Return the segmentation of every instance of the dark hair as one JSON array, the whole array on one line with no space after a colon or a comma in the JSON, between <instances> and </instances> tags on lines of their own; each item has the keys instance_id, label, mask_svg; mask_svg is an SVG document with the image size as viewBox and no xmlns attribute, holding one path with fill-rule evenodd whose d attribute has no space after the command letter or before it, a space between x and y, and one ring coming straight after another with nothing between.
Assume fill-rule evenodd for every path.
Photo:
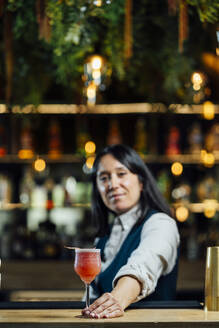
<instances>
[{"instance_id":1,"label":"dark hair","mask_svg":"<svg viewBox=\"0 0 219 328\"><path fill-rule=\"evenodd\" d=\"M101 158L106 155L110 154L117 160L121 163L133 173L138 175L139 180L143 185L140 200L141 215L137 223L140 224L145 217L147 212L148 208L163 212L171 216L171 211L169 206L166 202L164 198L158 188L155 180L151 172L147 166L136 152L131 148L125 145L119 144L115 144L117 145L108 146L103 149L96 157L93 167L92 176L92 183L93 187L92 194L92 217L98 225L98 231L97 235L101 236L107 233L109 229L109 225L108 220L109 210L103 202L98 190L96 182L96 178L99 165Z\"/></svg>"}]
</instances>

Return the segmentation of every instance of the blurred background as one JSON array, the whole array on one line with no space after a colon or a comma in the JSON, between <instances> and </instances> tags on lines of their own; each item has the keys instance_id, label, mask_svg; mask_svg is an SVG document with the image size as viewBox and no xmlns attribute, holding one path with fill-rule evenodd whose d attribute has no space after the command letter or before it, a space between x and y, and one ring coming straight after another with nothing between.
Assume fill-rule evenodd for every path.
<instances>
[{"instance_id":1,"label":"blurred background","mask_svg":"<svg viewBox=\"0 0 219 328\"><path fill-rule=\"evenodd\" d=\"M1 300L64 299L80 299L84 287L73 271L74 254L64 249L64 245L92 247L96 230L91 221L90 206L91 185L90 178L95 154L103 147L110 144L123 143L132 146L148 165L156 178L160 189L172 208L181 234L181 248L177 299L203 299L206 247L219 244L219 37L219 0L206 1L196 0L101 0L28 0L1 0L0 5L0 235L0 254L2 261Z\"/></svg>"}]
</instances>

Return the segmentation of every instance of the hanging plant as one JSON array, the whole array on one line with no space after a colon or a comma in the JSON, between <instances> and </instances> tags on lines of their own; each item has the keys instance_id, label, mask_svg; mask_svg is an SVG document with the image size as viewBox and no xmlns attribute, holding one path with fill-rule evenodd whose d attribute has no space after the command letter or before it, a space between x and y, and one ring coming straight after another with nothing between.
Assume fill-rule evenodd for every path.
<instances>
[{"instance_id":1,"label":"hanging plant","mask_svg":"<svg viewBox=\"0 0 219 328\"><path fill-rule=\"evenodd\" d=\"M201 22L205 23L203 22L215 23L219 21L219 1L217 0L186 0L189 5L196 7L198 13L201 21Z\"/></svg>"},{"instance_id":2,"label":"hanging plant","mask_svg":"<svg viewBox=\"0 0 219 328\"><path fill-rule=\"evenodd\" d=\"M55 96L65 102L81 102L83 82L81 78L83 74L85 61L90 55L99 54L104 57L107 63L108 75L112 72L111 84L104 94L105 101L133 101L137 99L141 101L190 101L187 85L194 67L200 64L200 56L205 46L203 39L208 38L206 24L204 29L202 22L215 22L218 17L218 0L186 0L180 1L187 5L186 14L181 11L181 34L180 45L181 53L178 52L178 38L179 0L162 1L158 0L144 0L134 1L129 0L103 1L103 6L97 7L92 0L5 0L4 7L0 6L0 10L4 15L8 10L12 15L12 40L13 50L16 55L14 59L13 86L11 94L12 102L32 102L37 103L49 101ZM193 16L192 26L188 34L189 19L188 15ZM124 49L129 64L125 66ZM125 43L130 46L125 49ZM202 34L202 38L196 36Z\"/></svg>"}]
</instances>

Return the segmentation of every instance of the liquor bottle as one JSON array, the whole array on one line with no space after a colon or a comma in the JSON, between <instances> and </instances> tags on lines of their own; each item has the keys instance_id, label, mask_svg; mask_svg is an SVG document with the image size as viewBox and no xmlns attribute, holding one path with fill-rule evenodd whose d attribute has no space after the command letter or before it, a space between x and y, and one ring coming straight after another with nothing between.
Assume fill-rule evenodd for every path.
<instances>
[{"instance_id":1,"label":"liquor bottle","mask_svg":"<svg viewBox=\"0 0 219 328\"><path fill-rule=\"evenodd\" d=\"M8 143L6 130L6 126L4 121L1 121L0 124L0 157L1 157L5 156L8 152Z\"/></svg>"},{"instance_id":2,"label":"liquor bottle","mask_svg":"<svg viewBox=\"0 0 219 328\"><path fill-rule=\"evenodd\" d=\"M147 153L147 139L146 124L145 119L141 118L139 118L136 123L136 133L134 149L140 154L144 154L143 155Z\"/></svg>"},{"instance_id":3,"label":"liquor bottle","mask_svg":"<svg viewBox=\"0 0 219 328\"><path fill-rule=\"evenodd\" d=\"M31 199L31 194L35 186L34 176L31 167L26 167L23 174L23 177L22 177L19 189L19 194L20 202L25 205L30 205Z\"/></svg>"},{"instance_id":4,"label":"liquor bottle","mask_svg":"<svg viewBox=\"0 0 219 328\"><path fill-rule=\"evenodd\" d=\"M60 156L62 153L61 136L60 125L59 125L57 120L53 119L52 119L50 123L49 130L49 135L48 148L49 146L48 153L49 157L54 158L60 157Z\"/></svg>"},{"instance_id":5,"label":"liquor bottle","mask_svg":"<svg viewBox=\"0 0 219 328\"><path fill-rule=\"evenodd\" d=\"M111 119L109 125L109 129L106 142L107 142L107 145L119 144L122 143L122 139L120 131L119 126L118 120L114 119Z\"/></svg>"},{"instance_id":6,"label":"liquor bottle","mask_svg":"<svg viewBox=\"0 0 219 328\"><path fill-rule=\"evenodd\" d=\"M86 142L90 140L90 136L88 130L86 118L82 117L84 118L78 118L77 123L76 130L77 128L76 141L76 153L83 156L86 154L85 150L85 146Z\"/></svg>"},{"instance_id":7,"label":"liquor bottle","mask_svg":"<svg viewBox=\"0 0 219 328\"><path fill-rule=\"evenodd\" d=\"M173 155L180 154L180 147L179 143L180 139L180 132L177 126L172 126L169 131L168 137L167 140L166 154L169 155Z\"/></svg>"},{"instance_id":8,"label":"liquor bottle","mask_svg":"<svg viewBox=\"0 0 219 328\"><path fill-rule=\"evenodd\" d=\"M58 235L56 231L56 225L51 220L51 212L54 206L52 198L52 193L49 189L48 193L46 209L47 212L45 221L39 223L39 226L36 237L37 241L37 257L41 259L58 259L61 254L61 243Z\"/></svg>"},{"instance_id":9,"label":"liquor bottle","mask_svg":"<svg viewBox=\"0 0 219 328\"><path fill-rule=\"evenodd\" d=\"M168 202L169 200L170 202L171 194L171 180L167 170L161 170L158 174L157 179L157 183L160 190L162 194Z\"/></svg>"},{"instance_id":10,"label":"liquor bottle","mask_svg":"<svg viewBox=\"0 0 219 328\"><path fill-rule=\"evenodd\" d=\"M197 122L192 125L192 126L188 136L189 149L188 150L190 154L198 154L201 152L203 140L203 138L200 123Z\"/></svg>"},{"instance_id":11,"label":"liquor bottle","mask_svg":"<svg viewBox=\"0 0 219 328\"><path fill-rule=\"evenodd\" d=\"M52 190L52 200L55 208L56 207L63 207L65 202L65 190L63 186L60 182L59 179L56 179L56 182Z\"/></svg>"},{"instance_id":12,"label":"liquor bottle","mask_svg":"<svg viewBox=\"0 0 219 328\"><path fill-rule=\"evenodd\" d=\"M215 123L215 125L214 123L207 134L206 133L205 140L205 149L209 152L213 152L218 154L219 152L219 123Z\"/></svg>"},{"instance_id":13,"label":"liquor bottle","mask_svg":"<svg viewBox=\"0 0 219 328\"><path fill-rule=\"evenodd\" d=\"M20 143L19 147L18 156L23 159L28 159L33 157L34 155L34 143L32 130L30 121L27 119L23 119L23 122L21 130L20 139Z\"/></svg>"}]
</instances>

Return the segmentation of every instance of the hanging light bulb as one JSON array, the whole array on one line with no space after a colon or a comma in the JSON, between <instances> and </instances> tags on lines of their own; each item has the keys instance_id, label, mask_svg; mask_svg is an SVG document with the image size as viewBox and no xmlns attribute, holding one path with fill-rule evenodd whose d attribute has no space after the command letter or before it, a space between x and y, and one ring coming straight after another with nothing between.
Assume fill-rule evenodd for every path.
<instances>
[{"instance_id":1,"label":"hanging light bulb","mask_svg":"<svg viewBox=\"0 0 219 328\"><path fill-rule=\"evenodd\" d=\"M215 157L213 153L209 153L207 152L202 155L203 156L202 159L204 166L209 167L209 168L214 166L215 162Z\"/></svg>"},{"instance_id":2,"label":"hanging light bulb","mask_svg":"<svg viewBox=\"0 0 219 328\"><path fill-rule=\"evenodd\" d=\"M35 170L39 172L40 172L44 171L46 167L46 163L44 159L38 158L35 160L33 165Z\"/></svg>"},{"instance_id":3,"label":"hanging light bulb","mask_svg":"<svg viewBox=\"0 0 219 328\"><path fill-rule=\"evenodd\" d=\"M214 216L216 212L217 206L217 200L213 199L206 199L206 201L205 199L203 203L204 205L204 213L205 217L209 218L209 219L214 217Z\"/></svg>"},{"instance_id":4,"label":"hanging light bulb","mask_svg":"<svg viewBox=\"0 0 219 328\"><path fill-rule=\"evenodd\" d=\"M93 70L100 70L102 66L103 62L102 57L98 55L93 55L95 56L91 57L91 61L89 62L91 62L91 66Z\"/></svg>"},{"instance_id":5,"label":"hanging light bulb","mask_svg":"<svg viewBox=\"0 0 219 328\"><path fill-rule=\"evenodd\" d=\"M94 105L96 101L96 84L95 86L94 82L91 82L87 88L87 104L90 105Z\"/></svg>"},{"instance_id":6,"label":"hanging light bulb","mask_svg":"<svg viewBox=\"0 0 219 328\"><path fill-rule=\"evenodd\" d=\"M198 72L194 72L192 75L191 80L194 86L195 85L197 84L200 85L203 83L203 79L202 74Z\"/></svg>"},{"instance_id":7,"label":"hanging light bulb","mask_svg":"<svg viewBox=\"0 0 219 328\"><path fill-rule=\"evenodd\" d=\"M176 217L179 222L184 222L188 219L189 213L188 207L187 209L185 206L179 206L178 208L177 206L176 213Z\"/></svg>"},{"instance_id":8,"label":"hanging light bulb","mask_svg":"<svg viewBox=\"0 0 219 328\"><path fill-rule=\"evenodd\" d=\"M92 169L95 159L95 156L89 156L86 160L86 165L88 169Z\"/></svg>"},{"instance_id":9,"label":"hanging light bulb","mask_svg":"<svg viewBox=\"0 0 219 328\"><path fill-rule=\"evenodd\" d=\"M89 142L86 142L85 147L85 151L87 154L91 154L95 153L96 147L95 143L91 141L87 141Z\"/></svg>"},{"instance_id":10,"label":"hanging light bulb","mask_svg":"<svg viewBox=\"0 0 219 328\"><path fill-rule=\"evenodd\" d=\"M172 174L178 176L182 174L183 170L183 165L179 162L174 162L171 167L171 170Z\"/></svg>"},{"instance_id":11,"label":"hanging light bulb","mask_svg":"<svg viewBox=\"0 0 219 328\"><path fill-rule=\"evenodd\" d=\"M102 0L95 0L93 1L94 5L96 5L97 7L101 7L102 5Z\"/></svg>"}]
</instances>

